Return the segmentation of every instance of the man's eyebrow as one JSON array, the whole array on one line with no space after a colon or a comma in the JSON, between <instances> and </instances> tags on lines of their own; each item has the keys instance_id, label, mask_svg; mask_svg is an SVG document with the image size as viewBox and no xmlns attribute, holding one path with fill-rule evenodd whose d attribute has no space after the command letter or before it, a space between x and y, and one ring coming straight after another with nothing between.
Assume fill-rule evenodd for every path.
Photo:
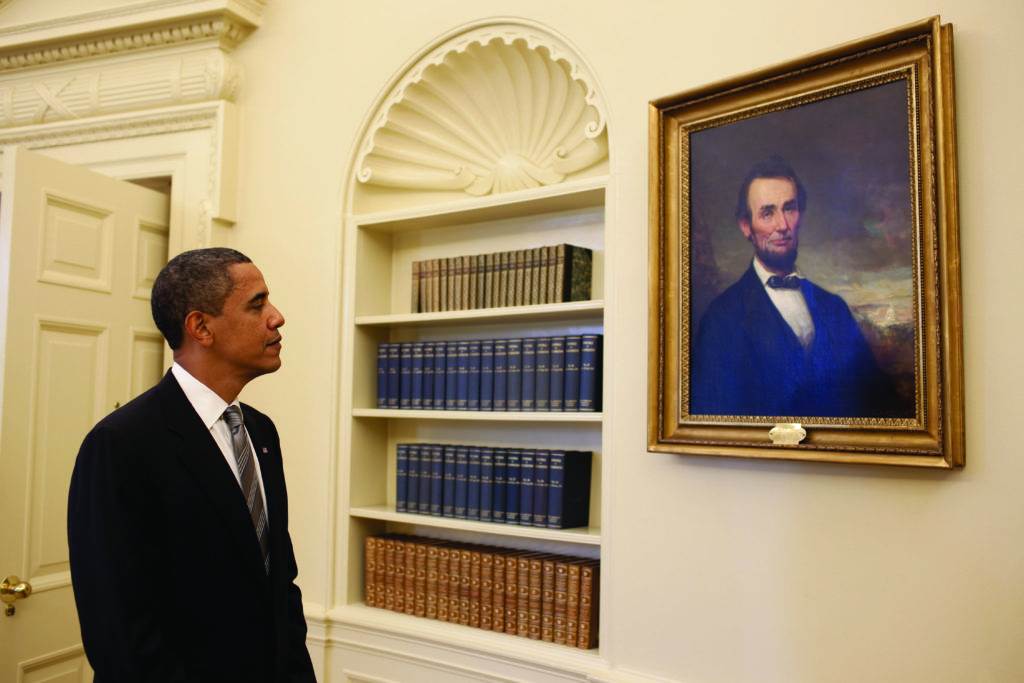
<instances>
[{"instance_id":1,"label":"man's eyebrow","mask_svg":"<svg viewBox=\"0 0 1024 683\"><path fill-rule=\"evenodd\" d=\"M257 293L252 297L250 299L248 303L255 303L262 299L266 299L269 295L269 293L266 289Z\"/></svg>"}]
</instances>

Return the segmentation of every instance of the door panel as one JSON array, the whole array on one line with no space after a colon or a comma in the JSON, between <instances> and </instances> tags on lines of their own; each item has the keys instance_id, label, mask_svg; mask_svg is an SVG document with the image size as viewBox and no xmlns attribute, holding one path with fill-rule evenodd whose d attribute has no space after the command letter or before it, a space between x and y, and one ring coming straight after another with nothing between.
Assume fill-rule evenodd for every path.
<instances>
[{"instance_id":1,"label":"door panel","mask_svg":"<svg viewBox=\"0 0 1024 683\"><path fill-rule=\"evenodd\" d=\"M67 490L78 447L92 424L119 405L157 383L164 369L164 344L150 317L149 294L155 276L167 259L168 196L19 149L4 152L3 189L0 214L0 356L3 360L0 389L0 578L13 574L32 584L33 595L18 602L13 617L0 612L0 681L80 681L92 679L83 655L71 588L66 532Z\"/></svg>"}]
</instances>

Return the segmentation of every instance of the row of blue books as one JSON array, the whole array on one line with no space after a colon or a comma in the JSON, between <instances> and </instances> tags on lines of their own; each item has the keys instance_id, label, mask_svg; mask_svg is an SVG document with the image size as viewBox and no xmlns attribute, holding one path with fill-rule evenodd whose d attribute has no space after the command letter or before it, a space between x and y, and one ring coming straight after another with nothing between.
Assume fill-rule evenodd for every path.
<instances>
[{"instance_id":1,"label":"row of blue books","mask_svg":"<svg viewBox=\"0 0 1024 683\"><path fill-rule=\"evenodd\" d=\"M398 444L396 456L396 511L471 520L561 529L589 526L591 452L521 448L509 448L421 443Z\"/></svg>"},{"instance_id":2,"label":"row of blue books","mask_svg":"<svg viewBox=\"0 0 1024 683\"><path fill-rule=\"evenodd\" d=\"M377 408L426 410L591 412L600 410L601 393L601 360L602 334L574 335L516 339L383 343L378 346L377 373Z\"/></svg>"}]
</instances>

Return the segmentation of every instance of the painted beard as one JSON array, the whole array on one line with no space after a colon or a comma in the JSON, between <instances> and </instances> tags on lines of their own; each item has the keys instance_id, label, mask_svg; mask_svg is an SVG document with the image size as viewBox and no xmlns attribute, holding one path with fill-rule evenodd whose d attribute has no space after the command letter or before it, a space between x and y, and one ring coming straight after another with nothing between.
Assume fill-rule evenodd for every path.
<instances>
[{"instance_id":1,"label":"painted beard","mask_svg":"<svg viewBox=\"0 0 1024 683\"><path fill-rule=\"evenodd\" d=\"M755 240L751 240L754 246L756 255L763 265L772 270L788 273L793 272L798 253L798 249L796 244L790 249L782 253L761 249Z\"/></svg>"}]
</instances>

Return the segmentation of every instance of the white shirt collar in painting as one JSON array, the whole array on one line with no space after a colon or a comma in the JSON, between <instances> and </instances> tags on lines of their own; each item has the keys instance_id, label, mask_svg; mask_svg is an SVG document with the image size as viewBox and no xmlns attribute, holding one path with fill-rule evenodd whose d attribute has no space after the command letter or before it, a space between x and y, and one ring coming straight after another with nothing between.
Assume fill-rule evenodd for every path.
<instances>
[{"instance_id":1,"label":"white shirt collar in painting","mask_svg":"<svg viewBox=\"0 0 1024 683\"><path fill-rule=\"evenodd\" d=\"M753 265L755 272L762 283L769 298L797 337L804 349L808 349L813 342L815 331L814 324L801 289L788 289L767 287L767 282L772 275L755 256L753 260ZM802 279L804 277L795 269L791 274Z\"/></svg>"}]
</instances>

